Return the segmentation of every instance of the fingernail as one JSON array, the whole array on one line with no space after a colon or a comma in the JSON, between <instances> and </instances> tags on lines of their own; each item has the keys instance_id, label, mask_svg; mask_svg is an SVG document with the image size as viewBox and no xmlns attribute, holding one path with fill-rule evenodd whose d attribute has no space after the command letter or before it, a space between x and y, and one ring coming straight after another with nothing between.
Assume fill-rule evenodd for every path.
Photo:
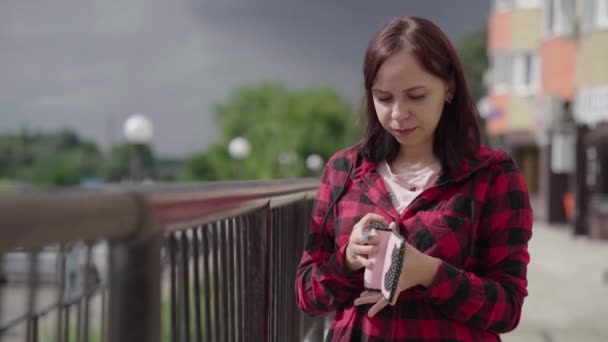
<instances>
[{"instance_id":1,"label":"fingernail","mask_svg":"<svg viewBox=\"0 0 608 342\"><path fill-rule=\"evenodd\" d=\"M369 239L371 231L371 229L369 228L364 228L362 234L365 239Z\"/></svg>"}]
</instances>

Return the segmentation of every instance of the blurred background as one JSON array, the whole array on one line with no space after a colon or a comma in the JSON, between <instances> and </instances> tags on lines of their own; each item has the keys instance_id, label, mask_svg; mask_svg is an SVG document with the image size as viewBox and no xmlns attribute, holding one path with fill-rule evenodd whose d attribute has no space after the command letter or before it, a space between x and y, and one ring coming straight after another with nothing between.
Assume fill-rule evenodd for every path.
<instances>
[{"instance_id":1,"label":"blurred background","mask_svg":"<svg viewBox=\"0 0 608 342\"><path fill-rule=\"evenodd\" d=\"M360 135L359 114L363 85L361 68L368 41L381 24L394 16L415 15L429 18L440 26L458 49L482 117L485 144L506 150L518 163L528 182L537 220L535 237L531 243L530 294L519 330L505 336L505 341L608 341L608 329L603 323L608 312L608 155L608 0L503 0L351 1L219 0L27 1L3 0L0 9L0 193L53 190L66 187L87 189L136 181L146 183L318 177L328 158L336 151L356 142ZM17 262L5 257L4 268L17 270Z\"/></svg>"},{"instance_id":2,"label":"blurred background","mask_svg":"<svg viewBox=\"0 0 608 342\"><path fill-rule=\"evenodd\" d=\"M116 2L60 0L51 4L38 1L3 1L0 13L0 59L2 119L0 125L2 155L0 175L5 187L56 187L120 181L130 177L130 157L134 152L124 131L126 119L134 115L145 115L154 131L142 141L142 177L157 181L185 180L262 179L319 175L315 156L307 167L307 157L319 155L324 162L332 153L357 141L359 134L357 121L362 89L362 62L367 43L382 23L397 15L416 14L434 19L462 49L477 96L483 95L482 74L487 68L485 28L491 6L485 1L470 1L465 12L460 5L446 1L415 3L387 1L377 5L362 1L328 3L315 1L305 3L274 0L181 0L172 2L133 0ZM230 153L229 144L237 136L250 147L245 155L237 157L243 144L236 143L236 155Z\"/></svg>"}]
</instances>

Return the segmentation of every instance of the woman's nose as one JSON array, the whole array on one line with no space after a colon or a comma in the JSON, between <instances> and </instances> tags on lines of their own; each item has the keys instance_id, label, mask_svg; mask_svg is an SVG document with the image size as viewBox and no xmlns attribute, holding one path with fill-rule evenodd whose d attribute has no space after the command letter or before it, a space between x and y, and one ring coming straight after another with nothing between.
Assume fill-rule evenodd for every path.
<instances>
[{"instance_id":1,"label":"woman's nose","mask_svg":"<svg viewBox=\"0 0 608 342\"><path fill-rule=\"evenodd\" d=\"M406 104L399 101L396 101L393 106L392 111L392 118L397 121L401 121L400 120L409 118L411 116L409 110L408 106Z\"/></svg>"}]
</instances>

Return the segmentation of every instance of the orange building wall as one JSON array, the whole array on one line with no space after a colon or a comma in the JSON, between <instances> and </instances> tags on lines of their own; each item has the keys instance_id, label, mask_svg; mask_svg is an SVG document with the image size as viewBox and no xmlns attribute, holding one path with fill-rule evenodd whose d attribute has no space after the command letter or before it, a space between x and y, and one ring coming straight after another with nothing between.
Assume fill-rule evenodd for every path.
<instances>
[{"instance_id":1,"label":"orange building wall","mask_svg":"<svg viewBox=\"0 0 608 342\"><path fill-rule=\"evenodd\" d=\"M541 75L541 85L540 94L542 98L545 95L553 94L558 95L564 99L571 100L575 97L575 79L576 57L576 48L575 44L572 40L561 38L553 38L542 42L540 59Z\"/></svg>"},{"instance_id":2,"label":"orange building wall","mask_svg":"<svg viewBox=\"0 0 608 342\"><path fill-rule=\"evenodd\" d=\"M494 52L510 48L511 42L511 12L495 12L490 15L488 22L488 34L487 38L488 52L490 55ZM506 93L499 95L490 95L489 99L491 107L500 111L498 115L485 121L486 133L491 136L501 135L507 132L508 124L508 101L509 97Z\"/></svg>"},{"instance_id":3,"label":"orange building wall","mask_svg":"<svg viewBox=\"0 0 608 342\"><path fill-rule=\"evenodd\" d=\"M506 49L510 47L511 43L511 12L495 12L490 15L488 23L488 48L489 52L491 52L502 49Z\"/></svg>"}]
</instances>

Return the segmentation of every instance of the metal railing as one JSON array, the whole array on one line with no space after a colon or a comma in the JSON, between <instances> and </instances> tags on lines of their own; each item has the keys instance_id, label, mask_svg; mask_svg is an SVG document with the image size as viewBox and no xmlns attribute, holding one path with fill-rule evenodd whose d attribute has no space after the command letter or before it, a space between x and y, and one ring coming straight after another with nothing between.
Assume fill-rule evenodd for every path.
<instances>
[{"instance_id":1,"label":"metal railing","mask_svg":"<svg viewBox=\"0 0 608 342\"><path fill-rule=\"evenodd\" d=\"M318 184L316 180L301 179L263 182L206 183L105 188L98 191L77 191L36 194L24 194L0 197L0 274L4 275L4 284L0 283L0 341L16 341L255 341L320 340L323 333L323 320L309 318L300 312L295 303L294 282L296 267L304 247L314 193ZM21 312L15 303L21 297Z\"/></svg>"}]
</instances>

